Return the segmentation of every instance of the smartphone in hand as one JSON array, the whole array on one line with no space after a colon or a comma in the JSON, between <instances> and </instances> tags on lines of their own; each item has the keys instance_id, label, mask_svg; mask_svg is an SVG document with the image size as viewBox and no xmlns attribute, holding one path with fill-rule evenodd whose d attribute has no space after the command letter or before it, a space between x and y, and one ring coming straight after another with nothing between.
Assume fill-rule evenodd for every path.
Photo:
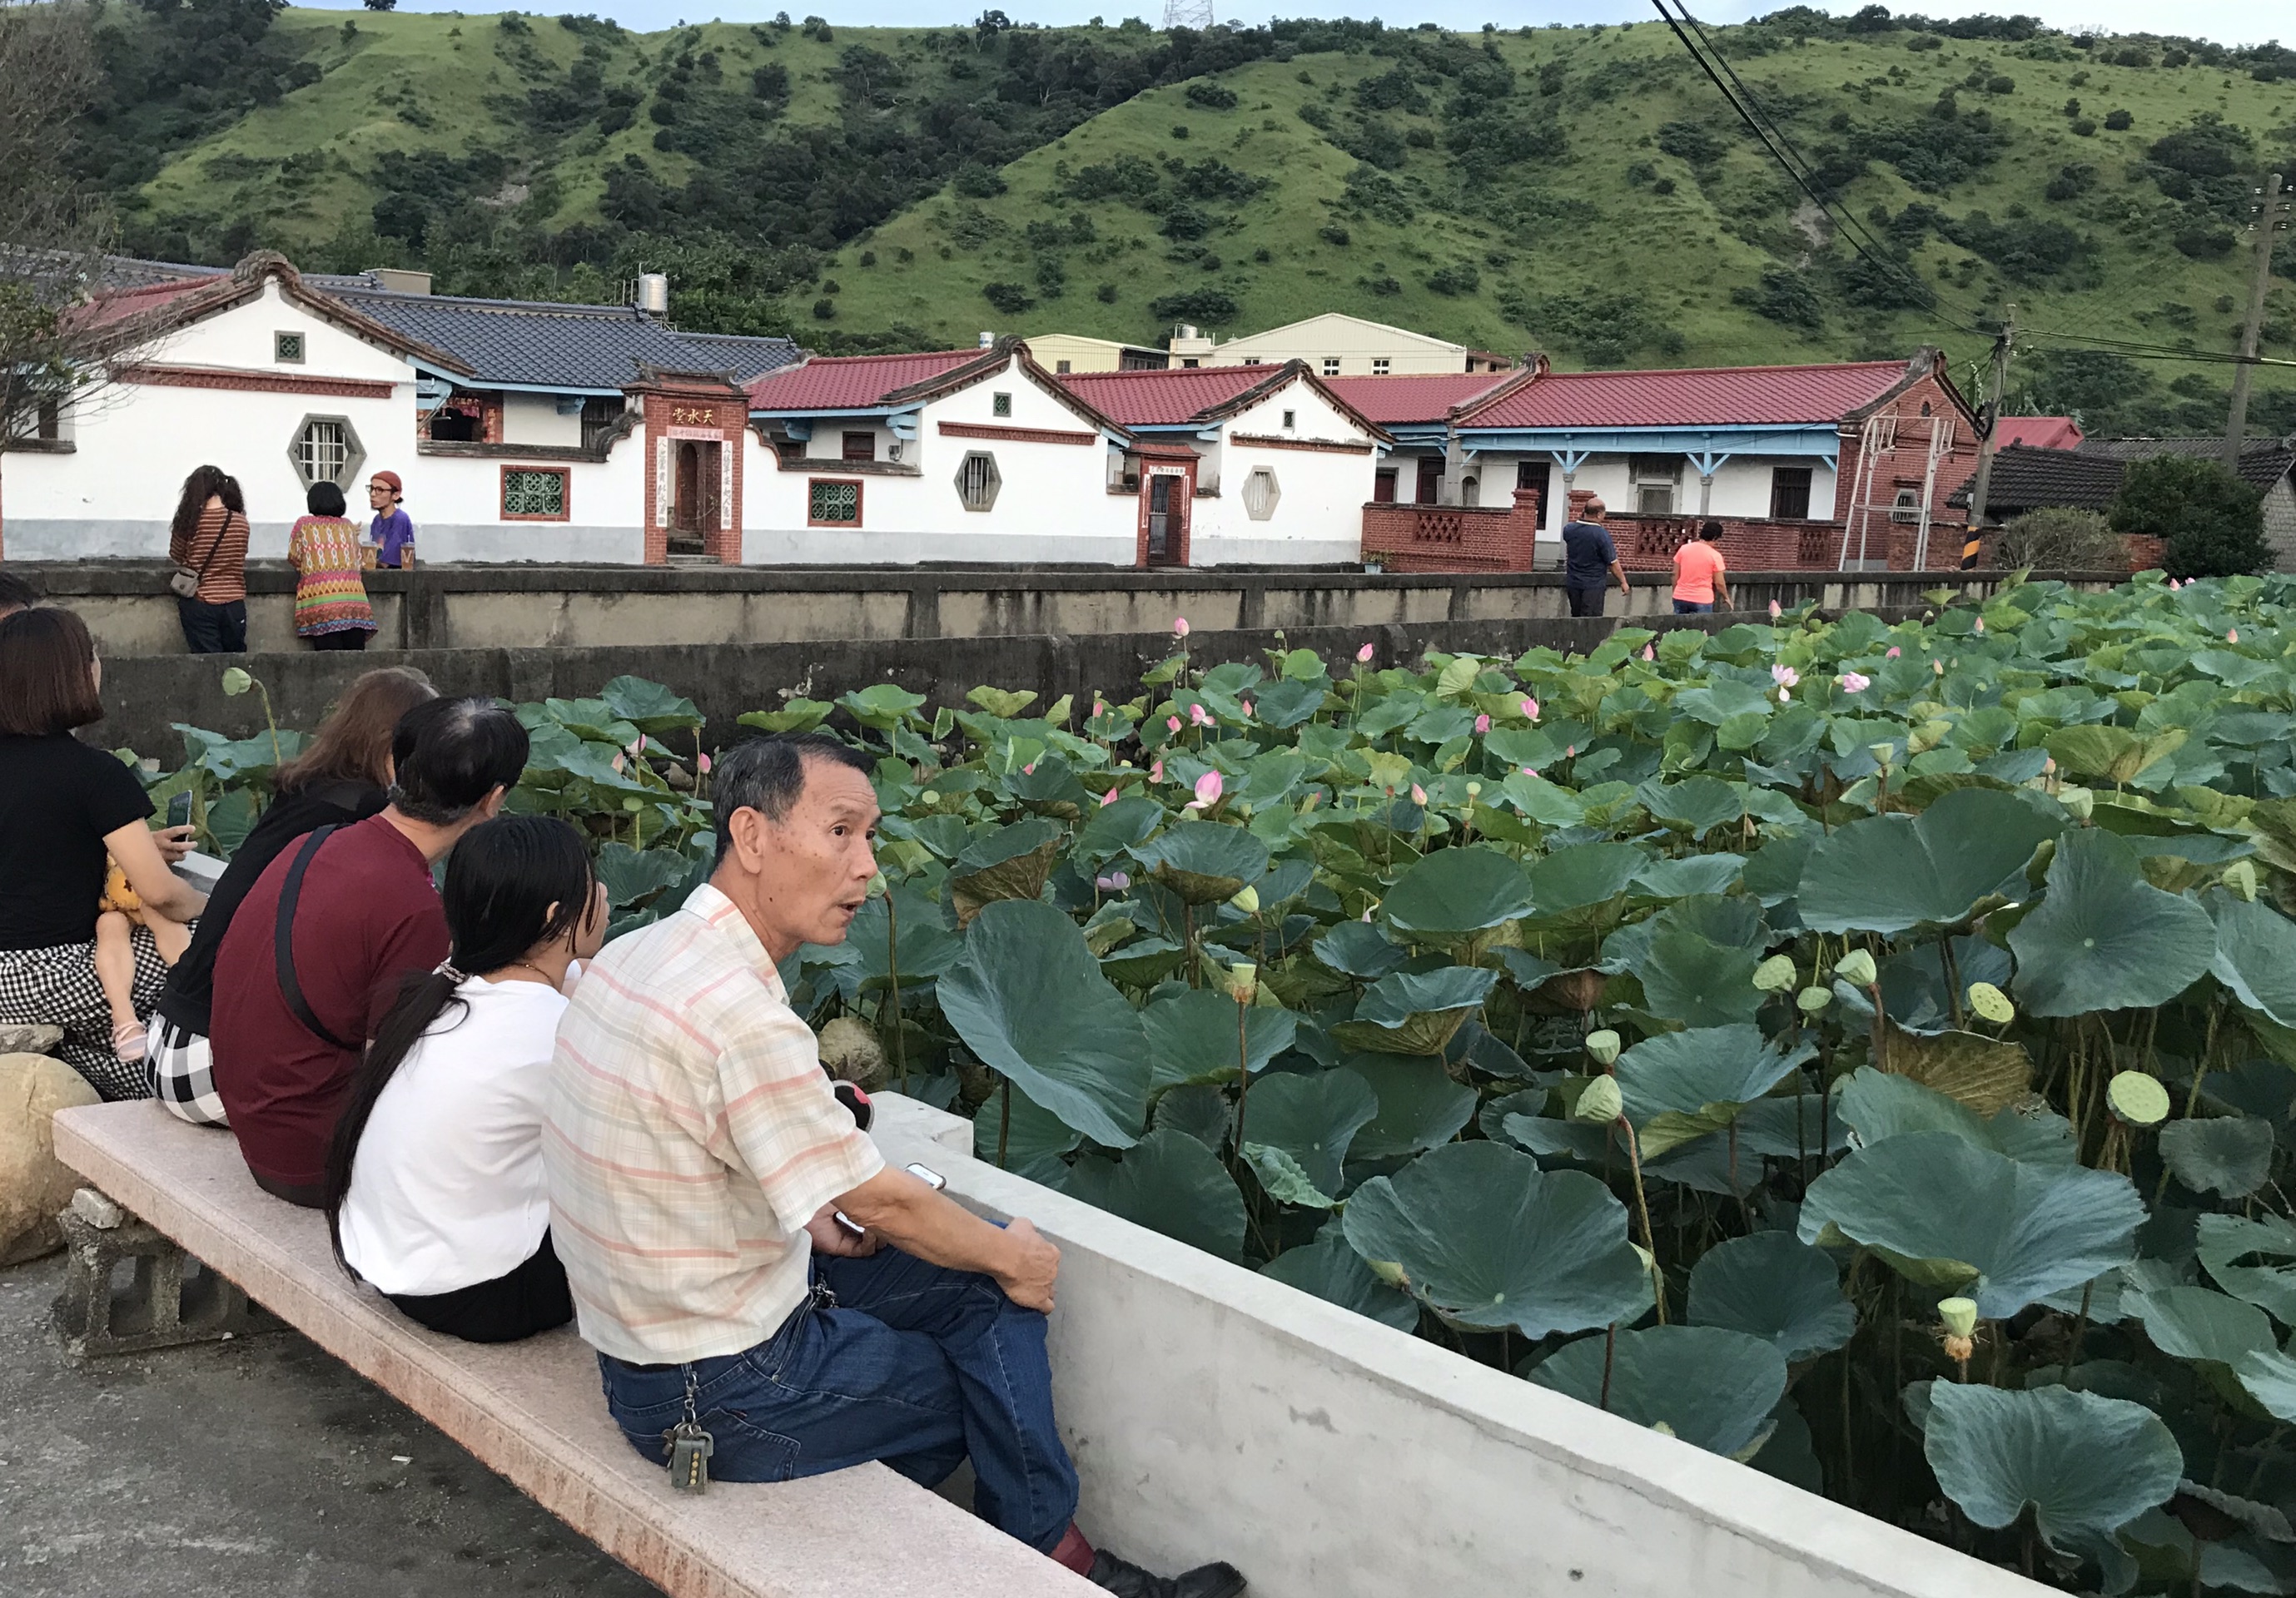
<instances>
[{"instance_id":1,"label":"smartphone in hand","mask_svg":"<svg viewBox=\"0 0 2296 1598\"><path fill-rule=\"evenodd\" d=\"M193 818L193 795L187 789L170 797L166 808L164 825L168 827L178 827L191 824Z\"/></svg>"}]
</instances>

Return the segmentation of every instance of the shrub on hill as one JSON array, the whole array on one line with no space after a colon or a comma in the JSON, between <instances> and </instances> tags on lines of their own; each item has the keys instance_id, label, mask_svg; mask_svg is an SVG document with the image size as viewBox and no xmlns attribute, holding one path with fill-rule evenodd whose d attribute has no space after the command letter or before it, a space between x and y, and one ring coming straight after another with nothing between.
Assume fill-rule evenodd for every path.
<instances>
[{"instance_id":1,"label":"shrub on hill","mask_svg":"<svg viewBox=\"0 0 2296 1598\"><path fill-rule=\"evenodd\" d=\"M2131 463L2109 515L2116 532L2160 537L2166 545L2165 564L2170 574L2180 578L2234 576L2268 570L2274 555L2262 533L2261 496L2212 458L2166 455Z\"/></svg>"}]
</instances>

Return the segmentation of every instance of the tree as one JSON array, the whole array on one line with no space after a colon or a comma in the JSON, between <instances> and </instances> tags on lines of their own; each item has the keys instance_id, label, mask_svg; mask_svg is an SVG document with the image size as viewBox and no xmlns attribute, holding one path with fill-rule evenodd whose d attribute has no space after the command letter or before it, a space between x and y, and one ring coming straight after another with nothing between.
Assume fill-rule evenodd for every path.
<instances>
[{"instance_id":1,"label":"tree","mask_svg":"<svg viewBox=\"0 0 2296 1598\"><path fill-rule=\"evenodd\" d=\"M2165 545L2164 563L2170 575L2182 578L2254 573L2269 568L2274 554L2262 536L2261 495L2212 458L2165 455L2131 463L2110 512L2110 523L2117 533L2160 537Z\"/></svg>"},{"instance_id":2,"label":"tree","mask_svg":"<svg viewBox=\"0 0 2296 1598\"><path fill-rule=\"evenodd\" d=\"M2125 570L2128 559L2127 546L2103 515L2094 511L2067 507L2043 507L2027 511L2005 525L1997 551L1997 562L2005 569L2027 568L2050 571Z\"/></svg>"},{"instance_id":3,"label":"tree","mask_svg":"<svg viewBox=\"0 0 2296 1598\"><path fill-rule=\"evenodd\" d=\"M398 0L364 0L365 7L370 11L381 12L394 11Z\"/></svg>"},{"instance_id":4,"label":"tree","mask_svg":"<svg viewBox=\"0 0 2296 1598\"><path fill-rule=\"evenodd\" d=\"M74 183L70 171L71 123L89 102L100 78L88 7L78 0L45 4L0 0L0 451L51 438L66 402L82 407L111 373L164 332L165 312L140 310L134 299L101 300L107 283L108 217Z\"/></svg>"}]
</instances>

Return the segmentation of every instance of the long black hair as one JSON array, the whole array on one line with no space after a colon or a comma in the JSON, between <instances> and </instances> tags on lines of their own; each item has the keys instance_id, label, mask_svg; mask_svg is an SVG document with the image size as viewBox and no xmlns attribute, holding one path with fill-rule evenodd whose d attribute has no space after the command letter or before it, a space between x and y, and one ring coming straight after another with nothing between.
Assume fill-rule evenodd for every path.
<instances>
[{"instance_id":1,"label":"long black hair","mask_svg":"<svg viewBox=\"0 0 2296 1598\"><path fill-rule=\"evenodd\" d=\"M434 1028L450 1005L468 1009L455 991L462 978L498 970L521 961L531 949L568 935L590 913L595 875L580 834L562 819L532 815L501 815L472 828L456 845L448 858L441 897L452 944L448 961L428 972L408 973L349 1083L328 1152L324 1181L324 1205L336 1258L348 1270L340 1235L340 1211L349 1187L359 1143L376 1103L414 1044Z\"/></svg>"},{"instance_id":2,"label":"long black hair","mask_svg":"<svg viewBox=\"0 0 2296 1598\"><path fill-rule=\"evenodd\" d=\"M179 542L190 538L197 529L209 498L221 500L227 512L245 515L244 497L237 479L215 465L203 465L194 469L185 479L171 525L171 538Z\"/></svg>"}]
</instances>

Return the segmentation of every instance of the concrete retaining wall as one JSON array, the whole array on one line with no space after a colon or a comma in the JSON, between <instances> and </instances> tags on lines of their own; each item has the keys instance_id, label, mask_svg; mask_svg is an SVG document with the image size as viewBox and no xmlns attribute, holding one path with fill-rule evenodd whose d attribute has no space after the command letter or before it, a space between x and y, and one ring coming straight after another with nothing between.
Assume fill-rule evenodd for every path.
<instances>
[{"instance_id":1,"label":"concrete retaining wall","mask_svg":"<svg viewBox=\"0 0 2296 1598\"><path fill-rule=\"evenodd\" d=\"M1546 1594L1556 1598L2025 1598L2039 1589L2017 1576L1284 1286L969 1158L965 1124L893 1095L880 1095L879 1141L891 1158L921 1160L947 1177L951 1194L992 1217L1027 1215L1063 1252L1052 1341L1057 1411L1084 1483L1083 1528L1097 1541L1162 1569L1226 1557L1245 1572L1258 1598L1393 1598L1397 1594Z\"/></svg>"},{"instance_id":2,"label":"concrete retaining wall","mask_svg":"<svg viewBox=\"0 0 2296 1598\"><path fill-rule=\"evenodd\" d=\"M1538 621L1569 615L1559 573L1404 575L1336 570L1110 571L1021 566L968 569L862 569L619 568L525 565L436 567L368 575L383 648L446 650L755 644L840 640L952 639L1038 635L1077 636L1162 632L1181 614L1200 630L1380 627L1444 621ZM53 599L82 613L108 657L180 654L183 645L164 566L146 562L9 563ZM1832 609L1885 610L1922 604L1922 591L1943 585L1988 594L2001 579L1994 573L1733 573L1732 590L1749 611L1811 600ZM260 562L249 570L250 647L258 651L293 651L291 573ZM1645 617L1670 611L1667 587L1646 577L1636 585L1628 613Z\"/></svg>"}]
</instances>

